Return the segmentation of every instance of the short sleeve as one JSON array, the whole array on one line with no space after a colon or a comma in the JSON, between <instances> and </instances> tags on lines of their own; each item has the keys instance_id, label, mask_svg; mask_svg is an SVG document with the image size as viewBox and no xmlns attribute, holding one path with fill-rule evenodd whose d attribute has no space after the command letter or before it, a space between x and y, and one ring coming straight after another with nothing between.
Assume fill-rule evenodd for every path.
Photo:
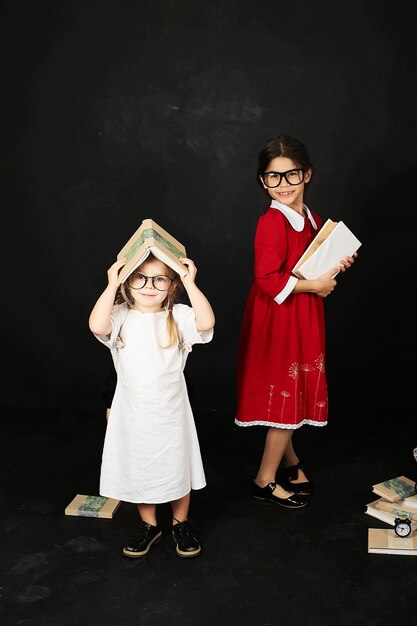
<instances>
[{"instance_id":1,"label":"short sleeve","mask_svg":"<svg viewBox=\"0 0 417 626\"><path fill-rule=\"evenodd\" d=\"M126 303L122 303L122 304L114 306L111 315L111 325L112 327L111 334L106 336L100 335L95 335L96 338L103 344L110 348L114 347L115 343L120 331L121 327L126 319L129 310Z\"/></svg>"},{"instance_id":2,"label":"short sleeve","mask_svg":"<svg viewBox=\"0 0 417 626\"><path fill-rule=\"evenodd\" d=\"M176 304L173 308L173 316L178 326L182 341L189 345L190 347L195 344L207 343L211 341L214 334L214 329L200 332L197 330L194 310L190 306L183 304Z\"/></svg>"}]
</instances>

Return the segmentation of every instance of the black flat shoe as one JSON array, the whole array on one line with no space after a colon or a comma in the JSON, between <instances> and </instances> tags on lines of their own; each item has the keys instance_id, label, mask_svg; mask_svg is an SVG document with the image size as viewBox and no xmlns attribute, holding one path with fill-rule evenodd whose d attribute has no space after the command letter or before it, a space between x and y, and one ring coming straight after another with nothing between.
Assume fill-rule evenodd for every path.
<instances>
[{"instance_id":1,"label":"black flat shoe","mask_svg":"<svg viewBox=\"0 0 417 626\"><path fill-rule=\"evenodd\" d=\"M297 480L299 471L303 469L299 461L297 464L283 469L279 472L279 476L277 482L281 486L286 490L302 496L308 496L313 494L315 490L314 484L310 481L298 483L291 481Z\"/></svg>"},{"instance_id":2,"label":"black flat shoe","mask_svg":"<svg viewBox=\"0 0 417 626\"><path fill-rule=\"evenodd\" d=\"M259 486L254 482L252 484L252 494L255 498L275 503L288 508L301 508L306 506L310 503L299 496L295 494L291 495L287 498L280 498L272 493L275 489L276 483L272 482L263 488Z\"/></svg>"},{"instance_id":3,"label":"black flat shoe","mask_svg":"<svg viewBox=\"0 0 417 626\"><path fill-rule=\"evenodd\" d=\"M188 558L198 556L201 552L201 547L197 538L191 528L189 521L186 520L182 522L179 522L172 527L172 535L173 539L176 544L176 552L178 556Z\"/></svg>"},{"instance_id":4,"label":"black flat shoe","mask_svg":"<svg viewBox=\"0 0 417 626\"><path fill-rule=\"evenodd\" d=\"M138 530L129 541L128 545L123 548L123 555L133 558L140 558L145 556L153 546L160 542L162 536L162 532L158 526L154 526L141 521Z\"/></svg>"}]
</instances>

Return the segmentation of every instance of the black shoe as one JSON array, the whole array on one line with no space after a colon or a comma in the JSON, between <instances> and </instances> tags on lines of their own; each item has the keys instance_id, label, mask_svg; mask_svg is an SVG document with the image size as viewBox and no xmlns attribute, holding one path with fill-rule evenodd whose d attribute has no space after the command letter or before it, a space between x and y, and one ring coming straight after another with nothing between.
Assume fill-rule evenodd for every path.
<instances>
[{"instance_id":1,"label":"black shoe","mask_svg":"<svg viewBox=\"0 0 417 626\"><path fill-rule=\"evenodd\" d=\"M201 551L201 547L191 528L188 520L174 524L172 531L172 536L175 543L176 541L176 552L179 557L193 557L199 555Z\"/></svg>"},{"instance_id":2,"label":"black shoe","mask_svg":"<svg viewBox=\"0 0 417 626\"><path fill-rule=\"evenodd\" d=\"M307 506L308 502L298 495L291 495L287 498L280 498L272 493L276 486L276 482L272 482L263 488L259 486L254 482L252 484L252 494L255 498L264 500L275 503L288 508L301 508Z\"/></svg>"},{"instance_id":3,"label":"black shoe","mask_svg":"<svg viewBox=\"0 0 417 626\"><path fill-rule=\"evenodd\" d=\"M294 492L295 494L304 496L308 496L313 494L315 490L313 483L309 481L305 482L297 483L291 481L297 480L298 476L298 471L303 469L299 461L298 463L292 466L284 468L279 472L279 477L277 481L282 487L288 491Z\"/></svg>"},{"instance_id":4,"label":"black shoe","mask_svg":"<svg viewBox=\"0 0 417 626\"><path fill-rule=\"evenodd\" d=\"M128 544L123 550L123 554L128 557L139 558L144 556L148 553L152 546L157 544L161 540L162 532L158 526L154 526L141 521L139 529L130 540Z\"/></svg>"}]
</instances>

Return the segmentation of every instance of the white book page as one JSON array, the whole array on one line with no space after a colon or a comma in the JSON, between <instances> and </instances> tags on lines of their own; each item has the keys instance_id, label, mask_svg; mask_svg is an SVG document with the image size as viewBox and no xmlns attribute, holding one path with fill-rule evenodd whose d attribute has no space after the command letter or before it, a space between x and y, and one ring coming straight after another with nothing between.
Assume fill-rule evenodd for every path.
<instances>
[{"instance_id":1,"label":"white book page","mask_svg":"<svg viewBox=\"0 0 417 626\"><path fill-rule=\"evenodd\" d=\"M302 264L298 269L305 279L316 279L337 266L344 257L353 255L362 244L341 220L326 239L304 264Z\"/></svg>"}]
</instances>

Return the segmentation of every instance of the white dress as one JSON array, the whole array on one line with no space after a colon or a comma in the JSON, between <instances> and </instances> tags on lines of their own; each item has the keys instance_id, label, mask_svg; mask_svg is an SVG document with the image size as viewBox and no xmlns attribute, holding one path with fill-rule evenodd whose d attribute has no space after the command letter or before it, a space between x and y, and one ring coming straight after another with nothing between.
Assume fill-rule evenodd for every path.
<instances>
[{"instance_id":1,"label":"white dress","mask_svg":"<svg viewBox=\"0 0 417 626\"><path fill-rule=\"evenodd\" d=\"M145 313L129 308L124 303L113 307L112 318L112 331L110 337L96 336L102 343L110 348L117 375L117 383L108 421L103 451L100 481L100 495L134 503L163 503L179 499L194 489L202 489L206 484L198 439L183 372L189 352L194 344L210 342L213 336L213 330L199 333L196 328L194 311L190 306L183 304L174 304L173 315L179 329L181 344L166 348L160 347L168 343L167 322L167 312Z\"/></svg>"}]
</instances>

